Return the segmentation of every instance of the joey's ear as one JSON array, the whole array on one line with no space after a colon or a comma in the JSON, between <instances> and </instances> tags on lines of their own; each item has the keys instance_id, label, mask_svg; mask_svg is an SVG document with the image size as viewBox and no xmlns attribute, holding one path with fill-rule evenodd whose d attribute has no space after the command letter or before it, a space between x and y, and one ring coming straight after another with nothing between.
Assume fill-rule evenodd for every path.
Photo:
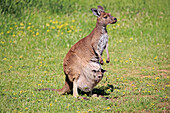
<instances>
[{"instance_id":1,"label":"joey's ear","mask_svg":"<svg viewBox=\"0 0 170 113\"><path fill-rule=\"evenodd\" d=\"M107 72L107 70L101 69L102 74L103 73Z\"/></svg>"},{"instance_id":2,"label":"joey's ear","mask_svg":"<svg viewBox=\"0 0 170 113\"><path fill-rule=\"evenodd\" d=\"M94 15L96 16L100 16L100 12L95 8L93 8L91 9Z\"/></svg>"},{"instance_id":3,"label":"joey's ear","mask_svg":"<svg viewBox=\"0 0 170 113\"><path fill-rule=\"evenodd\" d=\"M104 12L104 8L102 6L98 6L98 10Z\"/></svg>"}]
</instances>

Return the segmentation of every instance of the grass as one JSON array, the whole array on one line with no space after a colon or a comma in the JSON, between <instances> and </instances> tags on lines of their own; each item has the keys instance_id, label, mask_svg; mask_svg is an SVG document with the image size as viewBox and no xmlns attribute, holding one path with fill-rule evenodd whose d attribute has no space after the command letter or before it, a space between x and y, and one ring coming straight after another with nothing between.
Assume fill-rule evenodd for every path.
<instances>
[{"instance_id":1,"label":"grass","mask_svg":"<svg viewBox=\"0 0 170 113\"><path fill-rule=\"evenodd\" d=\"M11 3L7 0L0 8L1 13L0 20L0 102L0 112L76 112L80 113L91 112L167 112L170 110L169 103L170 94L169 93L170 88L169 63L169 45L170 41L169 24L170 15L169 2L168 0L152 0L148 1L142 0L117 0L99 1L81 0L77 1L73 0L67 4L68 0L58 1L55 7L56 1L54 0L45 1L31 0L26 3L22 0ZM118 22L113 25L108 25L107 29L109 34L109 49L111 60L109 64L104 64L103 68L107 70L102 81L97 85L93 91L93 93L101 94L112 99L106 101L104 98L88 97L90 101L80 100L75 98L71 95L59 95L55 92L43 91L38 92L33 89L42 88L60 88L64 85L63 60L70 47L76 43L76 42L90 33L95 26L96 18L90 10L92 7L96 7L100 5L104 6L106 12L110 12L113 16L118 18ZM106 54L104 53L103 58L106 59ZM86 94L80 94L86 97Z\"/></svg>"}]
</instances>

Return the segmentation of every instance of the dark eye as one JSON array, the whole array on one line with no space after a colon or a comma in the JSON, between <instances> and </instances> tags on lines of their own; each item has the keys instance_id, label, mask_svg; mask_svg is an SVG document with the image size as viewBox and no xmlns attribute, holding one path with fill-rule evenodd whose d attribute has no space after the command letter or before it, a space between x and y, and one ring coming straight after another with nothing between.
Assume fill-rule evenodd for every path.
<instances>
[{"instance_id":1,"label":"dark eye","mask_svg":"<svg viewBox=\"0 0 170 113\"><path fill-rule=\"evenodd\" d=\"M96 70L92 70L92 72L96 73L97 71Z\"/></svg>"},{"instance_id":2,"label":"dark eye","mask_svg":"<svg viewBox=\"0 0 170 113\"><path fill-rule=\"evenodd\" d=\"M107 16L104 16L105 19L107 19Z\"/></svg>"}]
</instances>

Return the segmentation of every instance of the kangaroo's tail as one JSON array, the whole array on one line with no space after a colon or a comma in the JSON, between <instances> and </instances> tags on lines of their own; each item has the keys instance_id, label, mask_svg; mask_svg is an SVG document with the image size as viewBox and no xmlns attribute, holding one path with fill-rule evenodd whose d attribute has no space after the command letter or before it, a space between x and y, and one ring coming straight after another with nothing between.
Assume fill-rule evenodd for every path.
<instances>
[{"instance_id":1,"label":"kangaroo's tail","mask_svg":"<svg viewBox=\"0 0 170 113\"><path fill-rule=\"evenodd\" d=\"M44 90L51 91L55 91L60 94L64 94L69 93L72 91L73 87L73 82L70 81L67 75L65 79L65 83L63 87L64 88L59 89L47 88L38 89L38 91L46 91Z\"/></svg>"},{"instance_id":2,"label":"kangaroo's tail","mask_svg":"<svg viewBox=\"0 0 170 113\"><path fill-rule=\"evenodd\" d=\"M38 89L38 91L47 91L45 90L52 91L56 91L58 89L48 88L40 88L42 89Z\"/></svg>"}]
</instances>

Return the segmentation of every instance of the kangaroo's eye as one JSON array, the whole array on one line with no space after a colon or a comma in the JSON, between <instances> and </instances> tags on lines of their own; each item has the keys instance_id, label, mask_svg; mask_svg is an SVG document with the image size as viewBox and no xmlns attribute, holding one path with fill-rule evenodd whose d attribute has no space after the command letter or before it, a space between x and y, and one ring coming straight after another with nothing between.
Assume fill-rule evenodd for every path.
<instances>
[{"instance_id":1,"label":"kangaroo's eye","mask_svg":"<svg viewBox=\"0 0 170 113\"><path fill-rule=\"evenodd\" d=\"M105 19L107 19L107 16L104 16Z\"/></svg>"}]
</instances>

